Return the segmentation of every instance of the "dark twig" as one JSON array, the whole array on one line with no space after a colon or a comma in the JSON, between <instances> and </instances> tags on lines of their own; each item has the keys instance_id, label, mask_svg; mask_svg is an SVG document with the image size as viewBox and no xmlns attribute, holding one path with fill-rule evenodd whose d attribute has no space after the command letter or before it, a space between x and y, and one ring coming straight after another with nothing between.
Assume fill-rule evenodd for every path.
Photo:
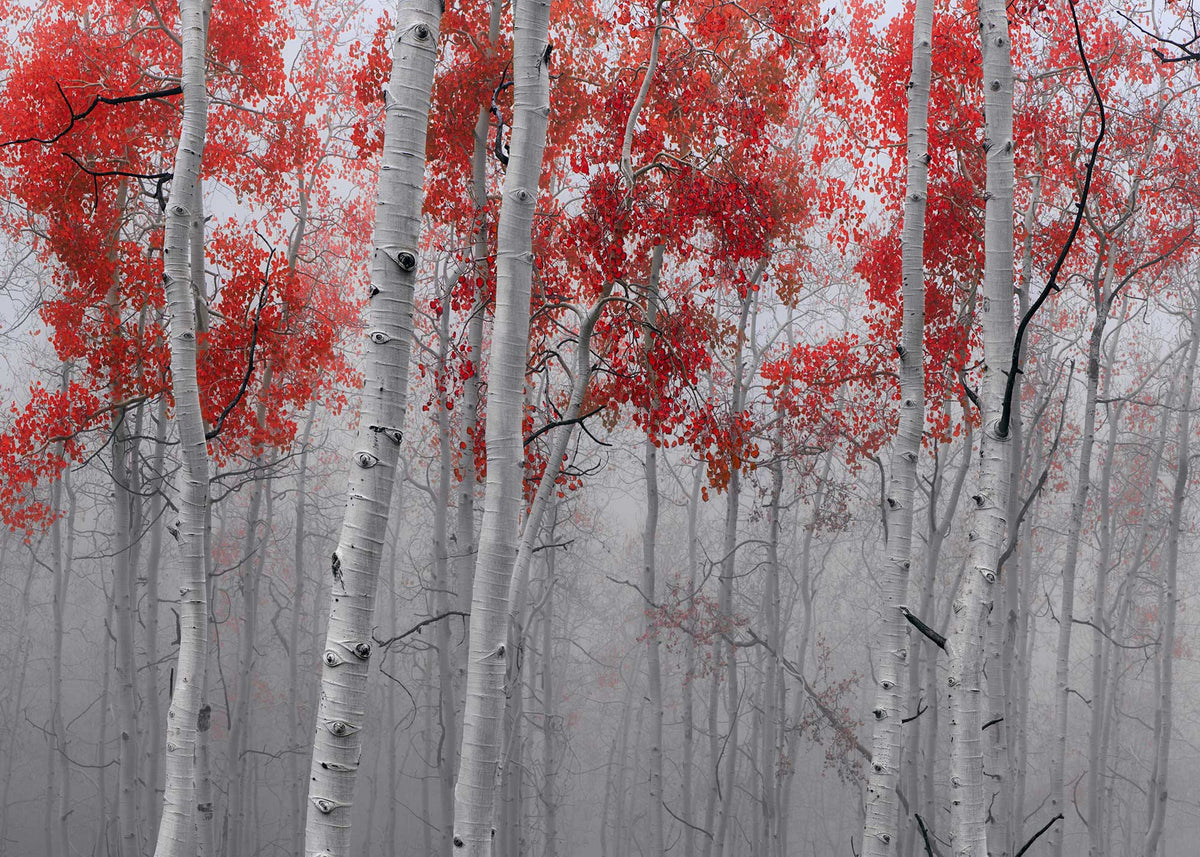
<instances>
[{"instance_id":1,"label":"dark twig","mask_svg":"<svg viewBox=\"0 0 1200 857\"><path fill-rule=\"evenodd\" d=\"M378 638L373 636L375 643L382 647L386 647L421 631L425 627L452 616L460 616L466 618L470 616L470 612L466 611L451 610L421 621L411 628L399 634L384 640Z\"/></svg>"},{"instance_id":2,"label":"dark twig","mask_svg":"<svg viewBox=\"0 0 1200 857\"><path fill-rule=\"evenodd\" d=\"M99 191L97 179L108 177L123 177L156 182L155 191L150 195L159 201L160 209L165 211L166 203L166 198L163 192L164 185L173 178L173 172L163 172L151 174L120 170L113 170L99 171L91 169L70 153L62 152L64 156L73 162L80 171L92 177L96 186L95 193L98 206Z\"/></svg>"},{"instance_id":3,"label":"dark twig","mask_svg":"<svg viewBox=\"0 0 1200 857\"><path fill-rule=\"evenodd\" d=\"M927 857L935 857L934 849L931 840L928 828L924 820L920 814L916 812L915 816L919 829L923 838Z\"/></svg>"},{"instance_id":4,"label":"dark twig","mask_svg":"<svg viewBox=\"0 0 1200 857\"><path fill-rule=\"evenodd\" d=\"M1005 718L1002 716L993 719L983 724L981 731L985 730L991 726L1001 723Z\"/></svg>"},{"instance_id":5,"label":"dark twig","mask_svg":"<svg viewBox=\"0 0 1200 857\"><path fill-rule=\"evenodd\" d=\"M943 651L946 651L946 638L941 634L934 630L917 617L904 605L899 608L904 617L915 627Z\"/></svg>"},{"instance_id":6,"label":"dark twig","mask_svg":"<svg viewBox=\"0 0 1200 857\"><path fill-rule=\"evenodd\" d=\"M1063 813L1059 813L1051 819L1028 840L1016 853L1013 857L1022 857L1040 836L1042 836L1056 821L1064 819Z\"/></svg>"},{"instance_id":7,"label":"dark twig","mask_svg":"<svg viewBox=\"0 0 1200 857\"><path fill-rule=\"evenodd\" d=\"M915 720L928 710L929 706L921 707L921 702L919 699L918 705L918 709L916 713L910 717L902 718L901 723L906 724Z\"/></svg>"},{"instance_id":8,"label":"dark twig","mask_svg":"<svg viewBox=\"0 0 1200 857\"><path fill-rule=\"evenodd\" d=\"M1100 91L1087 57L1074 4L1069 2L1068 6L1074 25L1077 49L1098 107L1100 126L1088 159L1084 181L1071 230L1052 268L1042 291L1021 319L1016 333L997 433L1000 438L1008 437L1012 412L1016 378L1020 370L1020 359L1023 340L1030 323L1052 292L1060 291L1057 279L1078 233L1084 214L1099 150L1106 133L1106 112Z\"/></svg>"},{"instance_id":9,"label":"dark twig","mask_svg":"<svg viewBox=\"0 0 1200 857\"><path fill-rule=\"evenodd\" d=\"M38 143L42 145L50 145L65 137L73 128L76 123L90 115L99 105L119 105L175 96L182 94L182 87L178 86L134 95L117 97L96 96L88 107L81 112L76 112L61 85L56 82L56 87L68 109L70 116L67 126L50 138L28 137L0 142L0 148L27 143Z\"/></svg>"},{"instance_id":10,"label":"dark twig","mask_svg":"<svg viewBox=\"0 0 1200 857\"><path fill-rule=\"evenodd\" d=\"M605 409L606 405L601 405L586 414L581 415L571 419L557 420L549 423L543 426L524 439L523 445L527 446L538 437L547 432L555 428L568 425L581 424L586 420Z\"/></svg>"},{"instance_id":11,"label":"dark twig","mask_svg":"<svg viewBox=\"0 0 1200 857\"><path fill-rule=\"evenodd\" d=\"M254 371L255 355L261 317L270 281L270 267L275 251L272 247L267 263L253 325L248 356L247 366L237 393L221 412L213 428L206 432L205 437L206 441L211 441L218 437L223 429L225 420L241 400L246 392Z\"/></svg>"}]
</instances>

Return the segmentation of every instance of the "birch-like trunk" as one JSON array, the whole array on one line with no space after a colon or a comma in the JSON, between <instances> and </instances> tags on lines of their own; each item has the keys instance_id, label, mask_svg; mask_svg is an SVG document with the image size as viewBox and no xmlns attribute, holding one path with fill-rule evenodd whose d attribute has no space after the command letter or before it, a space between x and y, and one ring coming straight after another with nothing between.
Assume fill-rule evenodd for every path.
<instances>
[{"instance_id":1,"label":"birch-like trunk","mask_svg":"<svg viewBox=\"0 0 1200 857\"><path fill-rule=\"evenodd\" d=\"M1178 595L1179 546L1184 502L1187 498L1190 461L1191 421L1191 403L1200 339L1200 281L1194 294L1196 302L1191 311L1191 337L1181 397L1176 438L1176 468L1169 525L1166 537L1163 601L1162 637L1159 649L1159 688L1158 711L1160 715L1156 737L1154 767L1155 774L1150 784L1149 793L1151 811L1150 820L1142 847L1143 857L1155 857L1159 850L1168 806L1169 763L1173 721L1173 685ZM1196 276L1200 279L1200 268Z\"/></svg>"},{"instance_id":2,"label":"birch-like trunk","mask_svg":"<svg viewBox=\"0 0 1200 857\"><path fill-rule=\"evenodd\" d=\"M305 854L341 857L350 854L352 808L361 757L375 601L404 421L412 330L412 301L417 270L428 116L442 6L438 0L401 0L397 14L376 207L362 418L350 464L348 502L339 541L332 558L332 582L310 777Z\"/></svg>"},{"instance_id":3,"label":"birch-like trunk","mask_svg":"<svg viewBox=\"0 0 1200 857\"><path fill-rule=\"evenodd\" d=\"M717 754L723 770L718 773L714 767L714 776L719 777L720 798L718 802L713 847L715 857L723 857L732 818L736 807L736 784L739 749L739 707L740 699L737 650L732 641L727 642L718 637L714 638L714 662L719 670L723 651L726 692L726 708L729 719L729 731L721 753ZM734 615L734 582L736 578L741 479L741 469L735 467L731 469L727 489L727 498L718 592L718 613L727 620ZM740 414L744 407L745 387L743 360L747 338L747 328L755 293L752 287L762 275L761 266L741 299L741 309L731 370L732 380L731 414ZM714 791L718 781L714 779Z\"/></svg>"},{"instance_id":4,"label":"birch-like trunk","mask_svg":"<svg viewBox=\"0 0 1200 857\"><path fill-rule=\"evenodd\" d=\"M458 737L457 711L452 652L452 623L448 618L436 624L435 643L437 655L439 713L442 738L436 762L438 767L442 831L441 854L452 854L454 777L457 769ZM449 410L439 401L437 412L439 468L434 510L435 615L445 615L453 606L452 601L457 584L451 577L451 569L448 520L452 475ZM439 340L436 377L438 389L449 389L446 379L447 361L450 344L451 295L455 282L450 280L442 296L442 309L439 321Z\"/></svg>"},{"instance_id":5,"label":"birch-like trunk","mask_svg":"<svg viewBox=\"0 0 1200 857\"><path fill-rule=\"evenodd\" d=\"M27 632L30 612L30 595L38 567L36 554L31 550L30 555L31 559L29 571L22 590L16 639L18 651L14 660L15 690L11 691L12 707L9 717L13 722L22 714L25 688L28 672L30 651L34 642ZM14 781L13 766L21 730L9 728L4 757L3 784L0 788L0 842L7 842L11 804L9 800L10 789ZM102 710L102 738L106 727L105 714ZM98 754L104 754L104 743L98 745ZM111 599L109 599L109 621L111 621ZM13 682L9 681L6 687L13 688ZM106 642L106 657L109 650ZM107 681L107 669L104 675ZM102 780L102 787L106 781Z\"/></svg>"},{"instance_id":6,"label":"birch-like trunk","mask_svg":"<svg viewBox=\"0 0 1200 857\"><path fill-rule=\"evenodd\" d=\"M689 634L684 641L684 671L681 690L682 697L683 761L681 776L681 815L684 825L683 835L684 853L695 855L695 822L693 816L693 787L695 744L695 719L694 700L692 684L696 675L696 642ZM696 463L693 467L692 491L688 497L687 516L688 562L687 607L689 615L694 615L697 576L699 565L698 536L699 527L698 520L701 496L702 463Z\"/></svg>"},{"instance_id":7,"label":"birch-like trunk","mask_svg":"<svg viewBox=\"0 0 1200 857\"><path fill-rule=\"evenodd\" d=\"M899 348L901 412L886 500L888 523L886 550L887 563L882 575L881 624L876 647L877 659L875 674L878 683L873 707L872 760L868 767L862 857L892 857L898 838L896 800L902 757L902 721L907 690L910 628L901 608L908 604L909 573L913 558L913 530L917 469L924 423L924 291L923 252L928 181L928 111L932 56L933 0L916 0L913 22L912 72L908 88L907 171L902 250L903 306L901 341Z\"/></svg>"},{"instance_id":8,"label":"birch-like trunk","mask_svg":"<svg viewBox=\"0 0 1200 857\"><path fill-rule=\"evenodd\" d=\"M152 466L154 475L153 495L150 499L149 532L150 541L145 568L146 577L144 634L145 646L145 676L143 690L146 707L146 727L147 745L143 751L143 771L146 811L151 835L157 828L160 806L158 795L163 775L164 723L161 714L161 672L159 668L159 624L160 602L159 587L162 555L165 478L156 474L163 474L166 448L167 406L166 397L162 397L159 404Z\"/></svg>"},{"instance_id":9,"label":"birch-like trunk","mask_svg":"<svg viewBox=\"0 0 1200 857\"><path fill-rule=\"evenodd\" d=\"M491 855L493 819L503 717L509 619L509 589L515 565L522 498L521 463L523 459L522 412L528 340L530 294L533 268L532 232L549 112L549 3L545 0L517 0L514 4L513 69L514 90L513 127L498 230L496 308L488 386L489 394L486 433L488 465L484 512L472 599L467 686L459 773L455 797L454 844L463 857Z\"/></svg>"},{"instance_id":10,"label":"birch-like trunk","mask_svg":"<svg viewBox=\"0 0 1200 857\"><path fill-rule=\"evenodd\" d=\"M196 309L190 269L189 236L200 198L200 165L204 146L207 111L205 68L207 23L204 0L181 0L183 118L164 233L164 273L170 333L172 385L180 443L179 535L181 562L177 567L180 598L180 643L173 697L167 713L164 800L155 853L157 857L187 857L193 849L196 813L194 772L197 726L208 643L205 519L209 487L207 450L196 368Z\"/></svg>"},{"instance_id":11,"label":"birch-like trunk","mask_svg":"<svg viewBox=\"0 0 1200 857\"><path fill-rule=\"evenodd\" d=\"M545 844L542 857L558 857L558 828L557 824L558 796L557 776L559 763L558 734L563 728L557 710L557 692L554 674L556 665L553 653L554 594L556 567L556 551L552 549L547 552L545 601L542 609L541 624L542 628L541 661L543 712L542 725L543 776L540 796L544 811L544 834ZM555 531L556 519L550 526L551 537Z\"/></svg>"},{"instance_id":12,"label":"birch-like trunk","mask_svg":"<svg viewBox=\"0 0 1200 857\"><path fill-rule=\"evenodd\" d=\"M654 620L657 597L655 554L656 550L659 510L657 447L653 439L648 435L644 442L644 460L647 506L643 537L642 597L648 602L644 611L644 631L647 659L647 691L650 710L649 785L649 854L653 857L662 857L664 850L663 773L663 709L660 642ZM652 408L657 407L658 398L654 390L655 379L649 360L658 319L659 283L663 258L663 248L660 243L654 247L647 290L646 325L643 346L646 362L646 378L651 387Z\"/></svg>"},{"instance_id":13,"label":"birch-like trunk","mask_svg":"<svg viewBox=\"0 0 1200 857\"><path fill-rule=\"evenodd\" d=\"M49 747L48 784L49 798L45 806L46 836L53 853L69 854L71 850L69 837L70 789L70 767L68 763L68 736L63 714L63 683L62 679L63 647L67 607L67 595L73 562L76 510L76 494L70 485L69 468L54 486L52 508L61 509L61 494L66 493L68 500L63 516L53 521L51 534L53 559L53 598L52 603L53 625L51 673L51 727L53 740ZM66 521L67 535L63 536L63 517ZM64 388L67 376L64 371Z\"/></svg>"},{"instance_id":14,"label":"birch-like trunk","mask_svg":"<svg viewBox=\"0 0 1200 857\"><path fill-rule=\"evenodd\" d=\"M240 565L240 584L242 596L242 620L238 638L237 678L228 747L227 769L229 780L223 851L226 857L237 857L243 850L245 813L248 802L246 787L249 780L249 761L246 754L251 734L251 698L257 633L259 592L264 563L265 539L259 532L266 522L261 515L263 499L269 488L265 473L255 474L246 516L246 528ZM264 374L264 388L270 384L271 369L269 365ZM262 426L263 408L259 405L259 425Z\"/></svg>"},{"instance_id":15,"label":"birch-like trunk","mask_svg":"<svg viewBox=\"0 0 1200 857\"><path fill-rule=\"evenodd\" d=\"M780 816L778 794L781 785L779 776L784 724L779 714L785 710L780 698L778 658L764 651L763 666L761 760L760 764L763 847L761 852L768 857L781 857L779 832ZM772 440L771 457L767 468L770 474L769 498L766 511L768 532L766 574L761 611L765 619L767 643L777 652L783 652L781 621L780 563L781 509L784 481L783 420L781 410L776 409L778 422Z\"/></svg>"},{"instance_id":16,"label":"birch-like trunk","mask_svg":"<svg viewBox=\"0 0 1200 857\"><path fill-rule=\"evenodd\" d=\"M1065 558L1060 579L1062 588L1058 619L1059 628L1057 649L1055 695L1055 727L1050 769L1050 796L1049 807L1051 814L1063 813L1065 806L1065 769L1066 745L1069 728L1069 675L1071 640L1074 611L1075 582L1084 520L1091 481L1091 461L1094 449L1097 400L1099 395L1100 358L1104 328L1107 321L1108 300L1096 300L1097 313L1089 336L1085 382L1084 424L1080 440L1078 471L1068 524ZM1054 857L1062 857L1065 822L1055 825L1050 832L1050 849ZM1095 285L1094 289L1106 288L1112 275L1115 252L1109 256L1105 286Z\"/></svg>"},{"instance_id":17,"label":"birch-like trunk","mask_svg":"<svg viewBox=\"0 0 1200 857\"><path fill-rule=\"evenodd\" d=\"M1007 378L1010 368L1014 338L1013 307L1013 75L1006 3L1002 0L982 0L979 9L985 101L985 147L987 166L985 222L985 263L982 298L984 351L980 396L982 415L977 491L971 521L970 556L963 586L954 601L954 617L947 643L949 665L948 692L951 714L951 826L955 857L986 857L987 847L983 762L981 680L985 622L993 601L999 559L1007 533L1010 437L997 434Z\"/></svg>"},{"instance_id":18,"label":"birch-like trunk","mask_svg":"<svg viewBox=\"0 0 1200 857\"><path fill-rule=\"evenodd\" d=\"M1088 825L1089 857L1101 857L1104 853L1104 835L1107 825L1107 817L1100 814L1108 778L1104 773L1107 762L1107 746L1105 740L1109 717L1108 693L1110 678L1106 668L1111 667L1112 650L1107 643L1111 639L1108 604L1108 581L1113 544L1113 520L1111 496L1111 483L1124 403L1119 402L1109 406L1108 419L1108 432L1098 488L1100 545L1096 566L1096 581L1094 589L1092 624L1092 685L1088 750L1088 789L1087 794L1088 818L1106 821ZM1117 328L1109 348L1108 366L1112 367L1115 348L1121 328ZM1113 374L1110 368L1105 377L1104 399L1108 399Z\"/></svg>"},{"instance_id":19,"label":"birch-like trunk","mask_svg":"<svg viewBox=\"0 0 1200 857\"><path fill-rule=\"evenodd\" d=\"M288 668L288 752L286 756L289 802L289 831L290 854L301 855L303 850L305 785L301 776L301 759L305 748L304 743L305 724L300 705L301 681L300 627L303 616L308 564L305 543L307 535L307 492L308 458L313 427L317 409L317 400L315 396L311 402L303 434L299 444L299 454L294 526L294 554L293 563L295 582L291 606L288 634L289 663Z\"/></svg>"}]
</instances>

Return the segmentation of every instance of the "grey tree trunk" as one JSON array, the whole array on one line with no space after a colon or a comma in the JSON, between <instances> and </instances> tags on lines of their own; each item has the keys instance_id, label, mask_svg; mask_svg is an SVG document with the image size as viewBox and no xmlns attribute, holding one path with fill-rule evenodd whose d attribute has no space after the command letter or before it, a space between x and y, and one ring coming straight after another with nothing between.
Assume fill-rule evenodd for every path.
<instances>
[{"instance_id":1,"label":"grey tree trunk","mask_svg":"<svg viewBox=\"0 0 1200 857\"><path fill-rule=\"evenodd\" d=\"M544 834L545 844L542 857L558 857L558 835L557 812L559 802L557 776L559 763L558 734L563 730L557 710L557 689L554 672L556 665L553 646L554 602L554 588L556 584L556 551L552 549L547 552L545 601L542 609L541 622L542 629L541 656L543 712L542 725L543 780L540 797L544 810ZM552 536L555 530L556 519L549 528Z\"/></svg>"},{"instance_id":2,"label":"grey tree trunk","mask_svg":"<svg viewBox=\"0 0 1200 857\"><path fill-rule=\"evenodd\" d=\"M653 857L661 857L664 853L663 768L663 699L660 652L660 642L654 622L654 607L658 604L655 557L659 511L657 446L649 435L644 442L644 465L646 480L647 509L643 532L642 596L648 603L644 612L644 631L647 659L647 691L650 710L649 785L649 854ZM659 283L663 258L662 244L654 246L647 289L646 326L643 347L646 354L647 381L653 387L655 380L649 358L658 321ZM657 396L652 392L651 401L657 406Z\"/></svg>"},{"instance_id":3,"label":"grey tree trunk","mask_svg":"<svg viewBox=\"0 0 1200 857\"><path fill-rule=\"evenodd\" d=\"M1178 564L1183 505L1187 497L1190 464L1191 412L1192 393L1200 343L1200 267L1196 271L1197 287L1193 294L1194 303L1191 309L1191 337L1181 397L1176 440L1176 473L1173 487L1170 520L1166 538L1163 601L1162 638L1159 648L1159 691L1158 710L1161 719L1157 729L1154 766L1155 774L1148 788L1152 810L1142 849L1143 857L1155 857L1159 850L1168 806L1169 761L1173 724L1173 689L1178 593Z\"/></svg>"},{"instance_id":4,"label":"grey tree trunk","mask_svg":"<svg viewBox=\"0 0 1200 857\"><path fill-rule=\"evenodd\" d=\"M307 534L307 502L308 457L317 409L317 400L315 396L311 402L303 434L300 441L295 506L293 571L295 578L290 614L288 640L289 655L288 676L288 751L286 758L289 800L289 832L290 854L301 855L303 850L305 785L301 776L301 760L304 749L305 720L300 709L301 681L300 627L303 615L307 576L305 541Z\"/></svg>"},{"instance_id":5,"label":"grey tree trunk","mask_svg":"<svg viewBox=\"0 0 1200 857\"><path fill-rule=\"evenodd\" d=\"M439 795L443 821L441 853L448 856L453 853L453 793L459 743L455 686L452 651L452 622L447 618L436 625L435 642L437 652L439 713L442 738L437 759L439 779ZM445 615L452 607L457 581L451 579L451 566L448 519L452 477L449 412L440 402L437 411L439 469L433 516L434 527L435 595L436 615ZM442 294L437 367L438 389L451 389L446 380L450 333L451 296L455 283L451 280Z\"/></svg>"}]
</instances>

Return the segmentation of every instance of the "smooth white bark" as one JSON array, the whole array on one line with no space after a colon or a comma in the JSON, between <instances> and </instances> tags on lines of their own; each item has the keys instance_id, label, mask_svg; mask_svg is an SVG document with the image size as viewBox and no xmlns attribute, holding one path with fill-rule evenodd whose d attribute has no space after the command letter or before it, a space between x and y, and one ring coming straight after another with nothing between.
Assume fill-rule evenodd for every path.
<instances>
[{"instance_id":1,"label":"smooth white bark","mask_svg":"<svg viewBox=\"0 0 1200 857\"><path fill-rule=\"evenodd\" d=\"M886 564L882 578L881 623L877 639L875 673L877 684L873 708L872 759L867 771L862 857L889 857L895 853L898 839L896 797L901 771L902 727L909 675L909 625L901 608L907 606L910 570L913 558L913 527L918 462L924 425L924 287L923 254L928 183L928 112L932 59L933 0L916 0L913 21L912 71L908 88L907 169L902 250L903 306L901 341L899 345L901 412L886 500L887 529Z\"/></svg>"},{"instance_id":2,"label":"smooth white bark","mask_svg":"<svg viewBox=\"0 0 1200 857\"><path fill-rule=\"evenodd\" d=\"M412 299L417 267L428 116L442 6L439 0L401 0L397 14L376 207L362 415L350 463L348 501L340 537L332 559L332 581L310 776L305 855L340 857L350 854L352 810L361 759L376 593L404 421L412 330Z\"/></svg>"},{"instance_id":3,"label":"smooth white bark","mask_svg":"<svg viewBox=\"0 0 1200 857\"><path fill-rule=\"evenodd\" d=\"M963 584L953 604L954 617L946 645L949 658L948 694L951 713L951 827L954 857L987 857L982 734L983 695L981 685L986 620L993 603L998 561L1008 530L1009 459L1012 436L999 436L998 427L1014 341L1013 302L1013 75L1006 3L1002 0L983 0L979 8L985 100L985 148L987 167L985 225L985 265L982 297L984 352L981 389L982 425L975 506L971 517L970 556Z\"/></svg>"},{"instance_id":4,"label":"smooth white bark","mask_svg":"<svg viewBox=\"0 0 1200 857\"><path fill-rule=\"evenodd\" d=\"M205 68L207 23L204 0L181 0L183 121L175 163L164 238L164 273L170 330L172 384L182 460L179 497L179 535L181 562L177 567L180 598L180 644L173 698L167 714L164 800L155 857L188 857L193 846L196 809L194 774L197 725L208 642L205 519L208 496L208 458L196 370L196 324L189 247L191 221L197 216L200 197L200 165L204 146L207 111Z\"/></svg>"},{"instance_id":5,"label":"smooth white bark","mask_svg":"<svg viewBox=\"0 0 1200 857\"><path fill-rule=\"evenodd\" d=\"M514 89L513 126L498 230L496 311L488 382L487 475L484 512L472 600L467 687L459 774L456 788L453 844L464 857L484 857L491 854L494 806L504 710L510 595L516 556L522 497L521 463L523 458L522 416L533 264L532 232L549 112L549 3L544 0L518 0L514 5L513 71Z\"/></svg>"}]
</instances>

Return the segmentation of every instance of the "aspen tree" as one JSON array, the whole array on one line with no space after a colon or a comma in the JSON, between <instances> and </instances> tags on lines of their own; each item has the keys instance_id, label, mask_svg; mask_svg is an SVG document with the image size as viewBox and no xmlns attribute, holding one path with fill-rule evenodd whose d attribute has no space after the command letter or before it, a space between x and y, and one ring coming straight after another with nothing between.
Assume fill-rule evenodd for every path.
<instances>
[{"instance_id":1,"label":"aspen tree","mask_svg":"<svg viewBox=\"0 0 1200 857\"><path fill-rule=\"evenodd\" d=\"M376 205L362 415L350 466L348 501L338 544L331 559L332 583L310 775L305 847L307 857L344 857L350 853L352 810L361 759L373 617L405 414L412 329L412 301L417 268L428 118L442 6L439 0L401 0L397 12Z\"/></svg>"},{"instance_id":2,"label":"aspen tree","mask_svg":"<svg viewBox=\"0 0 1200 857\"><path fill-rule=\"evenodd\" d=\"M913 527L917 469L924 423L924 260L925 214L928 185L928 112L932 59L933 0L916 0L913 21L912 71L908 91L907 141L907 172L902 247L903 305L900 357L901 413L887 495L887 564L883 578L882 625L878 636L872 756L867 775L862 853L866 857L887 857L895 852L898 838L896 800L902 756L902 711L907 691L909 644L908 624L903 610L909 597L909 576L913 555Z\"/></svg>"},{"instance_id":3,"label":"aspen tree","mask_svg":"<svg viewBox=\"0 0 1200 857\"><path fill-rule=\"evenodd\" d=\"M644 442L647 508L643 532L642 596L648 602L644 620L647 661L647 690L650 709L650 772L649 776L650 850L651 857L662 857L664 852L663 784L663 709L660 643L654 621L654 607L658 604L655 559L659 513L657 446L648 434ZM659 281L663 258L663 248L660 243L653 250L646 303L646 324L643 342L648 382L651 386L651 402L656 406L658 398L653 391L654 381L649 357L653 347L653 333L658 322Z\"/></svg>"},{"instance_id":4,"label":"aspen tree","mask_svg":"<svg viewBox=\"0 0 1200 857\"><path fill-rule=\"evenodd\" d=\"M951 715L951 827L954 857L986 857L987 847L983 770L981 679L986 618L994 597L993 587L998 577L998 561L1007 532L1010 436L1000 422L1014 346L1013 299L1013 189L1015 177L1013 146L1013 73L1006 3L1001 0L982 0L980 11L985 128L984 149L987 163L985 225L985 262L982 297L984 354L980 395L982 422L976 493L970 527L971 548L964 582L954 601L952 625L946 643L949 660L948 692Z\"/></svg>"},{"instance_id":5,"label":"aspen tree","mask_svg":"<svg viewBox=\"0 0 1200 857\"><path fill-rule=\"evenodd\" d=\"M552 52L548 37L550 8L548 0L518 0L514 5L513 66L514 95L512 132L497 237L497 296L488 385L489 395L486 431L488 465L483 517L472 599L468 672L459 775L455 793L454 846L465 857L491 855L506 673L510 594L517 551L518 527L522 503L521 463L523 456L522 419L533 263L532 231L549 114L549 68Z\"/></svg>"},{"instance_id":6,"label":"aspen tree","mask_svg":"<svg viewBox=\"0 0 1200 857\"><path fill-rule=\"evenodd\" d=\"M166 217L163 251L165 283L170 331L172 382L182 461L179 498L179 537L181 557L178 579L180 598L180 643L174 690L167 716L164 799L155 857L186 857L194 847L196 808L194 770L201 691L208 647L208 619L205 524L209 489L208 458L196 367L197 345L190 235L200 200L200 168L207 122L207 97L205 75L207 9L204 0L180 0L182 54L180 79L183 92L183 118Z\"/></svg>"},{"instance_id":7,"label":"aspen tree","mask_svg":"<svg viewBox=\"0 0 1200 857\"><path fill-rule=\"evenodd\" d=\"M1167 812L1170 750L1173 725L1174 667L1178 594L1179 547L1183 506L1187 497L1190 465L1191 417L1192 394L1200 347L1200 266L1196 273L1198 284L1192 295L1190 340L1180 402L1176 440L1176 469L1165 549L1165 561L1161 641L1159 648L1159 690L1158 711L1160 723L1156 733L1153 768L1154 772L1149 789L1150 819L1142 848L1143 857L1154 857L1158 854Z\"/></svg>"}]
</instances>

